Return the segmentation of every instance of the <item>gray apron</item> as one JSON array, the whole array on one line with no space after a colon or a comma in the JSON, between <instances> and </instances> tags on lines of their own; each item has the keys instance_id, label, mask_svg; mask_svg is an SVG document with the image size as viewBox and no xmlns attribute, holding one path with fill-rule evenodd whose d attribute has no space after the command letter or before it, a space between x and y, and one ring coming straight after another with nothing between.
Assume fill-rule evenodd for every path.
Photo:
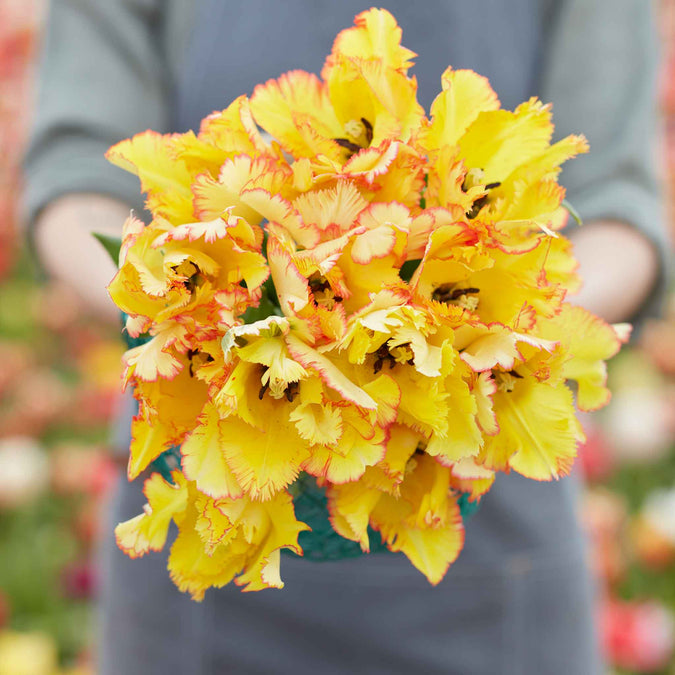
<instances>
[{"instance_id":1,"label":"gray apron","mask_svg":"<svg viewBox=\"0 0 675 675\"><path fill-rule=\"evenodd\" d=\"M282 557L283 589L244 594L236 587L208 591L202 604L195 603L175 589L166 572L166 552L131 561L118 551L109 535L102 549L102 615L100 649L101 675L249 675L283 673L334 675L348 673L400 675L409 673L467 675L597 675L601 672L592 617L592 589L586 565L584 543L576 521L577 482L574 477L551 483L539 483L514 475L500 477L467 526L465 549L442 583L433 589L401 554L382 554L336 562L318 563ZM328 3L315 0L249 0L245 5L221 0L202 0L183 76L175 94L176 130L197 129L201 118L259 83L296 67L318 73L338 29L347 26L368 5L350 0ZM489 77L504 106L510 109L536 92L540 53L553 4L542 0L396 1L379 3L391 10L403 27L404 44L420 54L414 70L420 84L420 101L427 109L440 85L440 75L447 65L472 68ZM140 513L144 499L138 486L120 479L105 532L111 534L114 524Z\"/></svg>"}]
</instances>

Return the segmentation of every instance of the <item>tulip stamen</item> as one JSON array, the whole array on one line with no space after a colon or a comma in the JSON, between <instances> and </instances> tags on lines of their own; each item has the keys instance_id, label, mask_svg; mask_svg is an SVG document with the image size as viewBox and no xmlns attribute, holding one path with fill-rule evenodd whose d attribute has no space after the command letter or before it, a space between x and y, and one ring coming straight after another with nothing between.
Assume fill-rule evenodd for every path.
<instances>
[{"instance_id":1,"label":"tulip stamen","mask_svg":"<svg viewBox=\"0 0 675 675\"><path fill-rule=\"evenodd\" d=\"M480 292L478 287L455 288L453 284L444 284L433 290L432 299L436 301L455 305L473 312L477 307L479 303L479 298L474 296Z\"/></svg>"}]
</instances>

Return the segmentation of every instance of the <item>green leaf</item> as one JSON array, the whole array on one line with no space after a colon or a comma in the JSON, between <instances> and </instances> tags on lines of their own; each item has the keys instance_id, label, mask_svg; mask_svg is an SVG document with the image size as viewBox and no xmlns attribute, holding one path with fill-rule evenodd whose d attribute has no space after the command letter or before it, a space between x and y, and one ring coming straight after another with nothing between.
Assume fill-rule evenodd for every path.
<instances>
[{"instance_id":1,"label":"green leaf","mask_svg":"<svg viewBox=\"0 0 675 675\"><path fill-rule=\"evenodd\" d=\"M428 173L425 173L424 178L424 186L422 189L420 199L420 206L422 209L426 209L426 199L425 195L428 185L429 176Z\"/></svg>"},{"instance_id":2,"label":"green leaf","mask_svg":"<svg viewBox=\"0 0 675 675\"><path fill-rule=\"evenodd\" d=\"M259 305L256 307L249 307L242 316L245 324L250 324L273 315L281 316L282 314L280 310L269 298L264 291Z\"/></svg>"},{"instance_id":3,"label":"green leaf","mask_svg":"<svg viewBox=\"0 0 675 675\"><path fill-rule=\"evenodd\" d=\"M102 245L108 253L116 266L119 265L119 258L122 241L120 237L115 237L104 233L94 232L93 235Z\"/></svg>"},{"instance_id":4,"label":"green leaf","mask_svg":"<svg viewBox=\"0 0 675 675\"><path fill-rule=\"evenodd\" d=\"M399 274L400 278L404 281L409 282L412 276L420 264L421 260L409 260L404 263L400 269Z\"/></svg>"},{"instance_id":5,"label":"green leaf","mask_svg":"<svg viewBox=\"0 0 675 675\"><path fill-rule=\"evenodd\" d=\"M277 294L271 277L270 275L263 285L260 303L257 307L249 307L242 316L245 324L250 324L273 315L279 316L283 316Z\"/></svg>"},{"instance_id":6,"label":"green leaf","mask_svg":"<svg viewBox=\"0 0 675 675\"><path fill-rule=\"evenodd\" d=\"M583 224L582 220L580 216L574 207L565 199L562 202L562 206L564 207L579 226Z\"/></svg>"}]
</instances>

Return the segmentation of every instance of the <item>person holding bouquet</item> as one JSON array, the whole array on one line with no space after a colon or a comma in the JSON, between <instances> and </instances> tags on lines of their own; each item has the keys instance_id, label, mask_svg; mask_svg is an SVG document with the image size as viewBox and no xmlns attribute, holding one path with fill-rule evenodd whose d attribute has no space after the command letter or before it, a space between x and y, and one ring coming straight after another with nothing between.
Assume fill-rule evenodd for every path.
<instances>
[{"instance_id":1,"label":"person holding bouquet","mask_svg":"<svg viewBox=\"0 0 675 675\"><path fill-rule=\"evenodd\" d=\"M576 477L550 483L535 483L513 474L500 477L468 525L465 549L444 580L434 589L398 555L376 555L319 564L300 559L285 560L285 590L243 595L233 587L207 593L200 605L177 592L165 573L166 560L158 554L131 563L108 540L102 552L102 634L100 656L102 673L271 673L290 668L300 672L427 673L601 673L592 619L591 586L575 511ZM26 218L34 244L48 272L70 281L100 311L117 318L103 291L115 272L90 234L92 230L117 233L131 206L143 212L135 179L106 164L103 155L112 144L147 128L165 132L198 128L201 118L255 85L292 68L318 72L335 33L365 8L350 0L328 8L302 0L283 3L251 2L242 10L214 0L189 3L134 0L72 2L53 0L46 34L41 93L26 168ZM572 163L562 176L569 198L588 223L573 236L586 285L577 301L609 321L635 320L652 310L662 284L664 235L653 157L655 53L651 14L639 0L608 0L432 2L417 6L393 0L385 4L402 25L405 43L420 55L415 68L420 103L428 109L444 67L471 68L488 77L506 109L534 95L554 103L557 133L583 132L590 140L591 154ZM138 514L144 501L137 484L121 478L114 502L114 523ZM120 423L119 447L127 452L129 418Z\"/></svg>"}]
</instances>

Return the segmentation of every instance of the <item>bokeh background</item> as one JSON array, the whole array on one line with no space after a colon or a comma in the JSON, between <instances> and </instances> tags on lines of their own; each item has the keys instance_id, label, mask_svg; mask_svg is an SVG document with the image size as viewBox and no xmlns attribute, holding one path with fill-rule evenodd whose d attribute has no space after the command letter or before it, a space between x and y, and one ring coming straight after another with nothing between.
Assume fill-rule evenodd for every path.
<instances>
[{"instance_id":1,"label":"bokeh background","mask_svg":"<svg viewBox=\"0 0 675 675\"><path fill-rule=\"evenodd\" d=\"M121 347L120 333L87 315L69 289L44 279L18 233L17 220L21 184L20 161L31 116L35 62L47 0L0 0L0 675L94 675L95 609L92 602L97 584L95 553L101 513L116 470L106 451L109 423L118 399ZM609 408L584 420L589 439L578 464L588 479L582 514L592 542L592 561L600 581L598 613L604 649L613 673L653 673L675 675L675 289L671 291L664 319L647 325L637 341L611 364L610 381L615 394ZM666 130L662 154L671 231L675 240L675 56L675 0L660 0L663 52L661 98Z\"/></svg>"}]
</instances>

